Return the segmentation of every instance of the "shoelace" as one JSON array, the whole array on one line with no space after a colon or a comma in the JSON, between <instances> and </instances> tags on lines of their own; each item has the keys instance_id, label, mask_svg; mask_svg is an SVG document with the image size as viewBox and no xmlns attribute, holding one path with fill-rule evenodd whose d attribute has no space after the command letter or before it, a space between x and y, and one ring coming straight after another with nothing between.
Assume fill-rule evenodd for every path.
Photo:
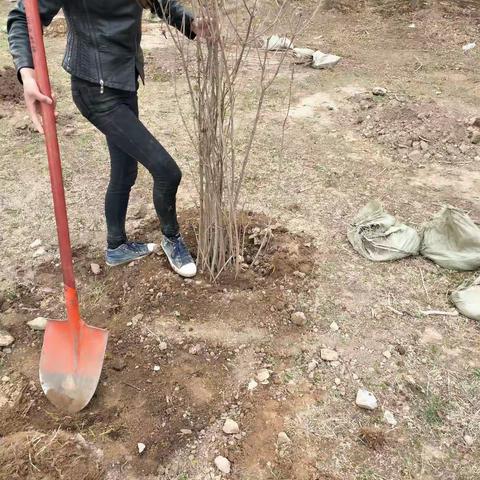
<instances>
[{"instance_id":1,"label":"shoelace","mask_svg":"<svg viewBox=\"0 0 480 480\"><path fill-rule=\"evenodd\" d=\"M172 241L173 244L174 242L174 257L179 257L183 265L191 262L192 260L191 256L182 238L180 236L176 241Z\"/></svg>"},{"instance_id":2,"label":"shoelace","mask_svg":"<svg viewBox=\"0 0 480 480\"><path fill-rule=\"evenodd\" d=\"M129 249L132 250L137 253L142 253L143 249L144 249L144 245L139 243L133 242L127 242L127 244L126 244Z\"/></svg>"}]
</instances>

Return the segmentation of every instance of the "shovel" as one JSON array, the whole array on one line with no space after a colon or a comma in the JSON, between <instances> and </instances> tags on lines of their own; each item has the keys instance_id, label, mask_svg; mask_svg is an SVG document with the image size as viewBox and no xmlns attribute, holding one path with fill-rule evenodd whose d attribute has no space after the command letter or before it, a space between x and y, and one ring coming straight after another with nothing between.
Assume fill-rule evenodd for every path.
<instances>
[{"instance_id":1,"label":"shovel","mask_svg":"<svg viewBox=\"0 0 480 480\"><path fill-rule=\"evenodd\" d=\"M59 147L58 142L54 106L42 103L41 108L50 176L63 276L67 320L48 320L44 336L39 372L41 386L48 399L59 409L71 413L76 413L88 404L95 392L101 373L107 342L108 334L106 330L87 325L80 317L78 298L75 283L66 207ZM39 11L38 0L24 0L36 78L41 93L51 98L51 90L43 40L42 28Z\"/></svg>"}]
</instances>

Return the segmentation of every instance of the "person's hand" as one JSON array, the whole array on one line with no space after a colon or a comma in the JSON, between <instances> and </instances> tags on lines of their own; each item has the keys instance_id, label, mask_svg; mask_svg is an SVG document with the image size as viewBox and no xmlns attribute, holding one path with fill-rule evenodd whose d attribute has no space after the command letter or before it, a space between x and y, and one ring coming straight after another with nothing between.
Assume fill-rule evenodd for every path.
<instances>
[{"instance_id":1,"label":"person's hand","mask_svg":"<svg viewBox=\"0 0 480 480\"><path fill-rule=\"evenodd\" d=\"M44 103L50 105L55 104L54 97L52 99L42 94L39 89L35 76L34 69L28 68L21 68L20 74L23 82L25 103L30 117L37 131L43 134L43 130L41 112L41 104Z\"/></svg>"},{"instance_id":2,"label":"person's hand","mask_svg":"<svg viewBox=\"0 0 480 480\"><path fill-rule=\"evenodd\" d=\"M191 26L192 30L199 38L204 39L209 43L213 43L218 40L219 34L219 28L217 23L211 18L197 18L192 21Z\"/></svg>"}]
</instances>

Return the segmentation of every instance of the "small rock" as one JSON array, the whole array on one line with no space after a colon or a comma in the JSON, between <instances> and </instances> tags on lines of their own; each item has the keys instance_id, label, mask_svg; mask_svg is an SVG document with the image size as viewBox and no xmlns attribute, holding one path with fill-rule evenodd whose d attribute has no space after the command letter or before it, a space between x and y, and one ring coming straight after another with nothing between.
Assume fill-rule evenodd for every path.
<instances>
[{"instance_id":1,"label":"small rock","mask_svg":"<svg viewBox=\"0 0 480 480\"><path fill-rule=\"evenodd\" d=\"M470 50L474 49L476 47L476 43L474 41L463 46L462 48L465 53L469 51Z\"/></svg>"},{"instance_id":2,"label":"small rock","mask_svg":"<svg viewBox=\"0 0 480 480\"><path fill-rule=\"evenodd\" d=\"M473 133L471 139L472 144L480 144L480 131L477 131Z\"/></svg>"},{"instance_id":3,"label":"small rock","mask_svg":"<svg viewBox=\"0 0 480 480\"><path fill-rule=\"evenodd\" d=\"M257 389L258 383L253 379L251 379L248 384L247 388L249 391L253 391L256 387Z\"/></svg>"},{"instance_id":4,"label":"small rock","mask_svg":"<svg viewBox=\"0 0 480 480\"><path fill-rule=\"evenodd\" d=\"M6 376L3 376L1 380L4 383L6 383L10 381L10 377Z\"/></svg>"},{"instance_id":5,"label":"small rock","mask_svg":"<svg viewBox=\"0 0 480 480\"><path fill-rule=\"evenodd\" d=\"M383 352L383 356L387 359L390 359L391 357L392 356L390 351L387 350Z\"/></svg>"},{"instance_id":6,"label":"small rock","mask_svg":"<svg viewBox=\"0 0 480 480\"><path fill-rule=\"evenodd\" d=\"M227 434L238 434L240 431L238 423L231 419L227 418L223 426L223 432Z\"/></svg>"},{"instance_id":7,"label":"small rock","mask_svg":"<svg viewBox=\"0 0 480 480\"><path fill-rule=\"evenodd\" d=\"M317 362L315 360L311 360L313 361L310 361L307 367L307 372L309 373L314 371L317 366Z\"/></svg>"},{"instance_id":8,"label":"small rock","mask_svg":"<svg viewBox=\"0 0 480 480\"><path fill-rule=\"evenodd\" d=\"M40 331L44 331L46 327L48 320L47 318L43 317L38 317L28 322L27 323L27 324L31 329Z\"/></svg>"},{"instance_id":9,"label":"small rock","mask_svg":"<svg viewBox=\"0 0 480 480\"><path fill-rule=\"evenodd\" d=\"M422 160L423 156L420 150L414 150L408 154L409 159L413 162L419 162Z\"/></svg>"},{"instance_id":10,"label":"small rock","mask_svg":"<svg viewBox=\"0 0 480 480\"><path fill-rule=\"evenodd\" d=\"M341 383L341 379L337 377L334 379L335 385L339 386Z\"/></svg>"},{"instance_id":11,"label":"small rock","mask_svg":"<svg viewBox=\"0 0 480 480\"><path fill-rule=\"evenodd\" d=\"M0 330L0 347L7 347L11 345L14 341L14 337L4 330Z\"/></svg>"},{"instance_id":12,"label":"small rock","mask_svg":"<svg viewBox=\"0 0 480 480\"><path fill-rule=\"evenodd\" d=\"M231 465L230 461L226 458L222 456L217 456L214 461L216 468L225 474L229 474L231 470Z\"/></svg>"},{"instance_id":13,"label":"small rock","mask_svg":"<svg viewBox=\"0 0 480 480\"><path fill-rule=\"evenodd\" d=\"M386 89L382 87L374 87L372 91L373 95L378 96L385 96L387 93L387 89Z\"/></svg>"},{"instance_id":14,"label":"small rock","mask_svg":"<svg viewBox=\"0 0 480 480\"><path fill-rule=\"evenodd\" d=\"M156 365L153 367L154 372L155 371L156 372L160 371L160 366Z\"/></svg>"},{"instance_id":15,"label":"small rock","mask_svg":"<svg viewBox=\"0 0 480 480\"><path fill-rule=\"evenodd\" d=\"M96 275L100 274L101 270L100 265L99 265L95 263L91 263L90 267L93 274Z\"/></svg>"},{"instance_id":16,"label":"small rock","mask_svg":"<svg viewBox=\"0 0 480 480\"><path fill-rule=\"evenodd\" d=\"M127 364L126 363L125 359L124 359L120 357L118 358L116 358L112 363L112 368L117 371L123 371L126 367Z\"/></svg>"},{"instance_id":17,"label":"small rock","mask_svg":"<svg viewBox=\"0 0 480 480\"><path fill-rule=\"evenodd\" d=\"M144 451L146 447L147 446L143 443L137 443L137 446L139 454L142 454Z\"/></svg>"},{"instance_id":18,"label":"small rock","mask_svg":"<svg viewBox=\"0 0 480 480\"><path fill-rule=\"evenodd\" d=\"M140 320L141 321L143 318L143 314L138 314L134 316L131 321L133 326L136 326Z\"/></svg>"},{"instance_id":19,"label":"small rock","mask_svg":"<svg viewBox=\"0 0 480 480\"><path fill-rule=\"evenodd\" d=\"M197 355L201 350L202 348L201 344L197 344L189 348L189 354L193 355Z\"/></svg>"},{"instance_id":20,"label":"small rock","mask_svg":"<svg viewBox=\"0 0 480 480\"><path fill-rule=\"evenodd\" d=\"M305 326L307 322L307 320L306 316L303 312L297 311L299 312L295 312L291 315L291 319L292 323L298 326Z\"/></svg>"},{"instance_id":21,"label":"small rock","mask_svg":"<svg viewBox=\"0 0 480 480\"><path fill-rule=\"evenodd\" d=\"M290 444L291 442L291 440L285 432L280 432L277 437L277 444L279 445L283 445Z\"/></svg>"},{"instance_id":22,"label":"small rock","mask_svg":"<svg viewBox=\"0 0 480 480\"><path fill-rule=\"evenodd\" d=\"M327 348L323 348L325 349L321 349L320 356L322 360L329 362L337 361L339 357L338 353L334 350Z\"/></svg>"},{"instance_id":23,"label":"small rock","mask_svg":"<svg viewBox=\"0 0 480 480\"><path fill-rule=\"evenodd\" d=\"M330 329L333 331L337 331L339 330L339 326L338 325L335 321L330 324Z\"/></svg>"},{"instance_id":24,"label":"small rock","mask_svg":"<svg viewBox=\"0 0 480 480\"><path fill-rule=\"evenodd\" d=\"M257 375L257 379L260 383L264 384L268 383L268 379L270 378L270 371L267 369L262 369L258 371Z\"/></svg>"},{"instance_id":25,"label":"small rock","mask_svg":"<svg viewBox=\"0 0 480 480\"><path fill-rule=\"evenodd\" d=\"M385 410L384 413L383 417L385 422L390 425L392 426L396 426L397 425L397 421L394 416L392 412L388 410Z\"/></svg>"},{"instance_id":26,"label":"small rock","mask_svg":"<svg viewBox=\"0 0 480 480\"><path fill-rule=\"evenodd\" d=\"M162 351L167 350L168 346L166 342L163 341L159 343L159 350Z\"/></svg>"},{"instance_id":27,"label":"small rock","mask_svg":"<svg viewBox=\"0 0 480 480\"><path fill-rule=\"evenodd\" d=\"M423 344L438 344L442 342L443 338L443 337L439 332L432 328L428 327L426 327L420 339L420 343Z\"/></svg>"},{"instance_id":28,"label":"small rock","mask_svg":"<svg viewBox=\"0 0 480 480\"><path fill-rule=\"evenodd\" d=\"M320 69L333 68L341 59L341 57L334 55L330 54L326 54L319 51L316 51L313 55L312 67L316 69Z\"/></svg>"},{"instance_id":29,"label":"small rock","mask_svg":"<svg viewBox=\"0 0 480 480\"><path fill-rule=\"evenodd\" d=\"M46 254L46 252L45 248L41 247L34 252L33 257L36 258L37 258Z\"/></svg>"},{"instance_id":30,"label":"small rock","mask_svg":"<svg viewBox=\"0 0 480 480\"><path fill-rule=\"evenodd\" d=\"M39 239L37 239L30 244L30 248L35 249L36 249L42 245L42 241Z\"/></svg>"},{"instance_id":31,"label":"small rock","mask_svg":"<svg viewBox=\"0 0 480 480\"><path fill-rule=\"evenodd\" d=\"M464 436L464 440L466 445L468 446L472 446L474 442L474 441L473 437L467 434L467 435Z\"/></svg>"},{"instance_id":32,"label":"small rock","mask_svg":"<svg viewBox=\"0 0 480 480\"><path fill-rule=\"evenodd\" d=\"M69 136L73 136L76 132L77 130L75 126L71 125L66 125L63 130L63 135L69 137Z\"/></svg>"},{"instance_id":33,"label":"small rock","mask_svg":"<svg viewBox=\"0 0 480 480\"><path fill-rule=\"evenodd\" d=\"M372 410L377 409L378 405L377 401L374 395L368 391L363 389L359 389L357 393L356 400L356 405L363 409Z\"/></svg>"}]
</instances>

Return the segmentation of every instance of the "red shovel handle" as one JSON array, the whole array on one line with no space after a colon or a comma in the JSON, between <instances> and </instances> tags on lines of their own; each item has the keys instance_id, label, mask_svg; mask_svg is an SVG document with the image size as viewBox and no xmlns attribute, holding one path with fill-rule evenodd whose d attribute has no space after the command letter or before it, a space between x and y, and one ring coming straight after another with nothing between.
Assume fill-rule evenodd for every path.
<instances>
[{"instance_id":1,"label":"red shovel handle","mask_svg":"<svg viewBox=\"0 0 480 480\"><path fill-rule=\"evenodd\" d=\"M59 147L56 127L55 106L42 103L41 108L49 168L55 215L65 289L67 313L67 319L72 322L78 327L80 322L78 301L76 292L69 232L66 206ZM36 79L41 93L51 98L51 89L43 39L43 33L39 10L38 0L24 0L25 8Z\"/></svg>"}]
</instances>

